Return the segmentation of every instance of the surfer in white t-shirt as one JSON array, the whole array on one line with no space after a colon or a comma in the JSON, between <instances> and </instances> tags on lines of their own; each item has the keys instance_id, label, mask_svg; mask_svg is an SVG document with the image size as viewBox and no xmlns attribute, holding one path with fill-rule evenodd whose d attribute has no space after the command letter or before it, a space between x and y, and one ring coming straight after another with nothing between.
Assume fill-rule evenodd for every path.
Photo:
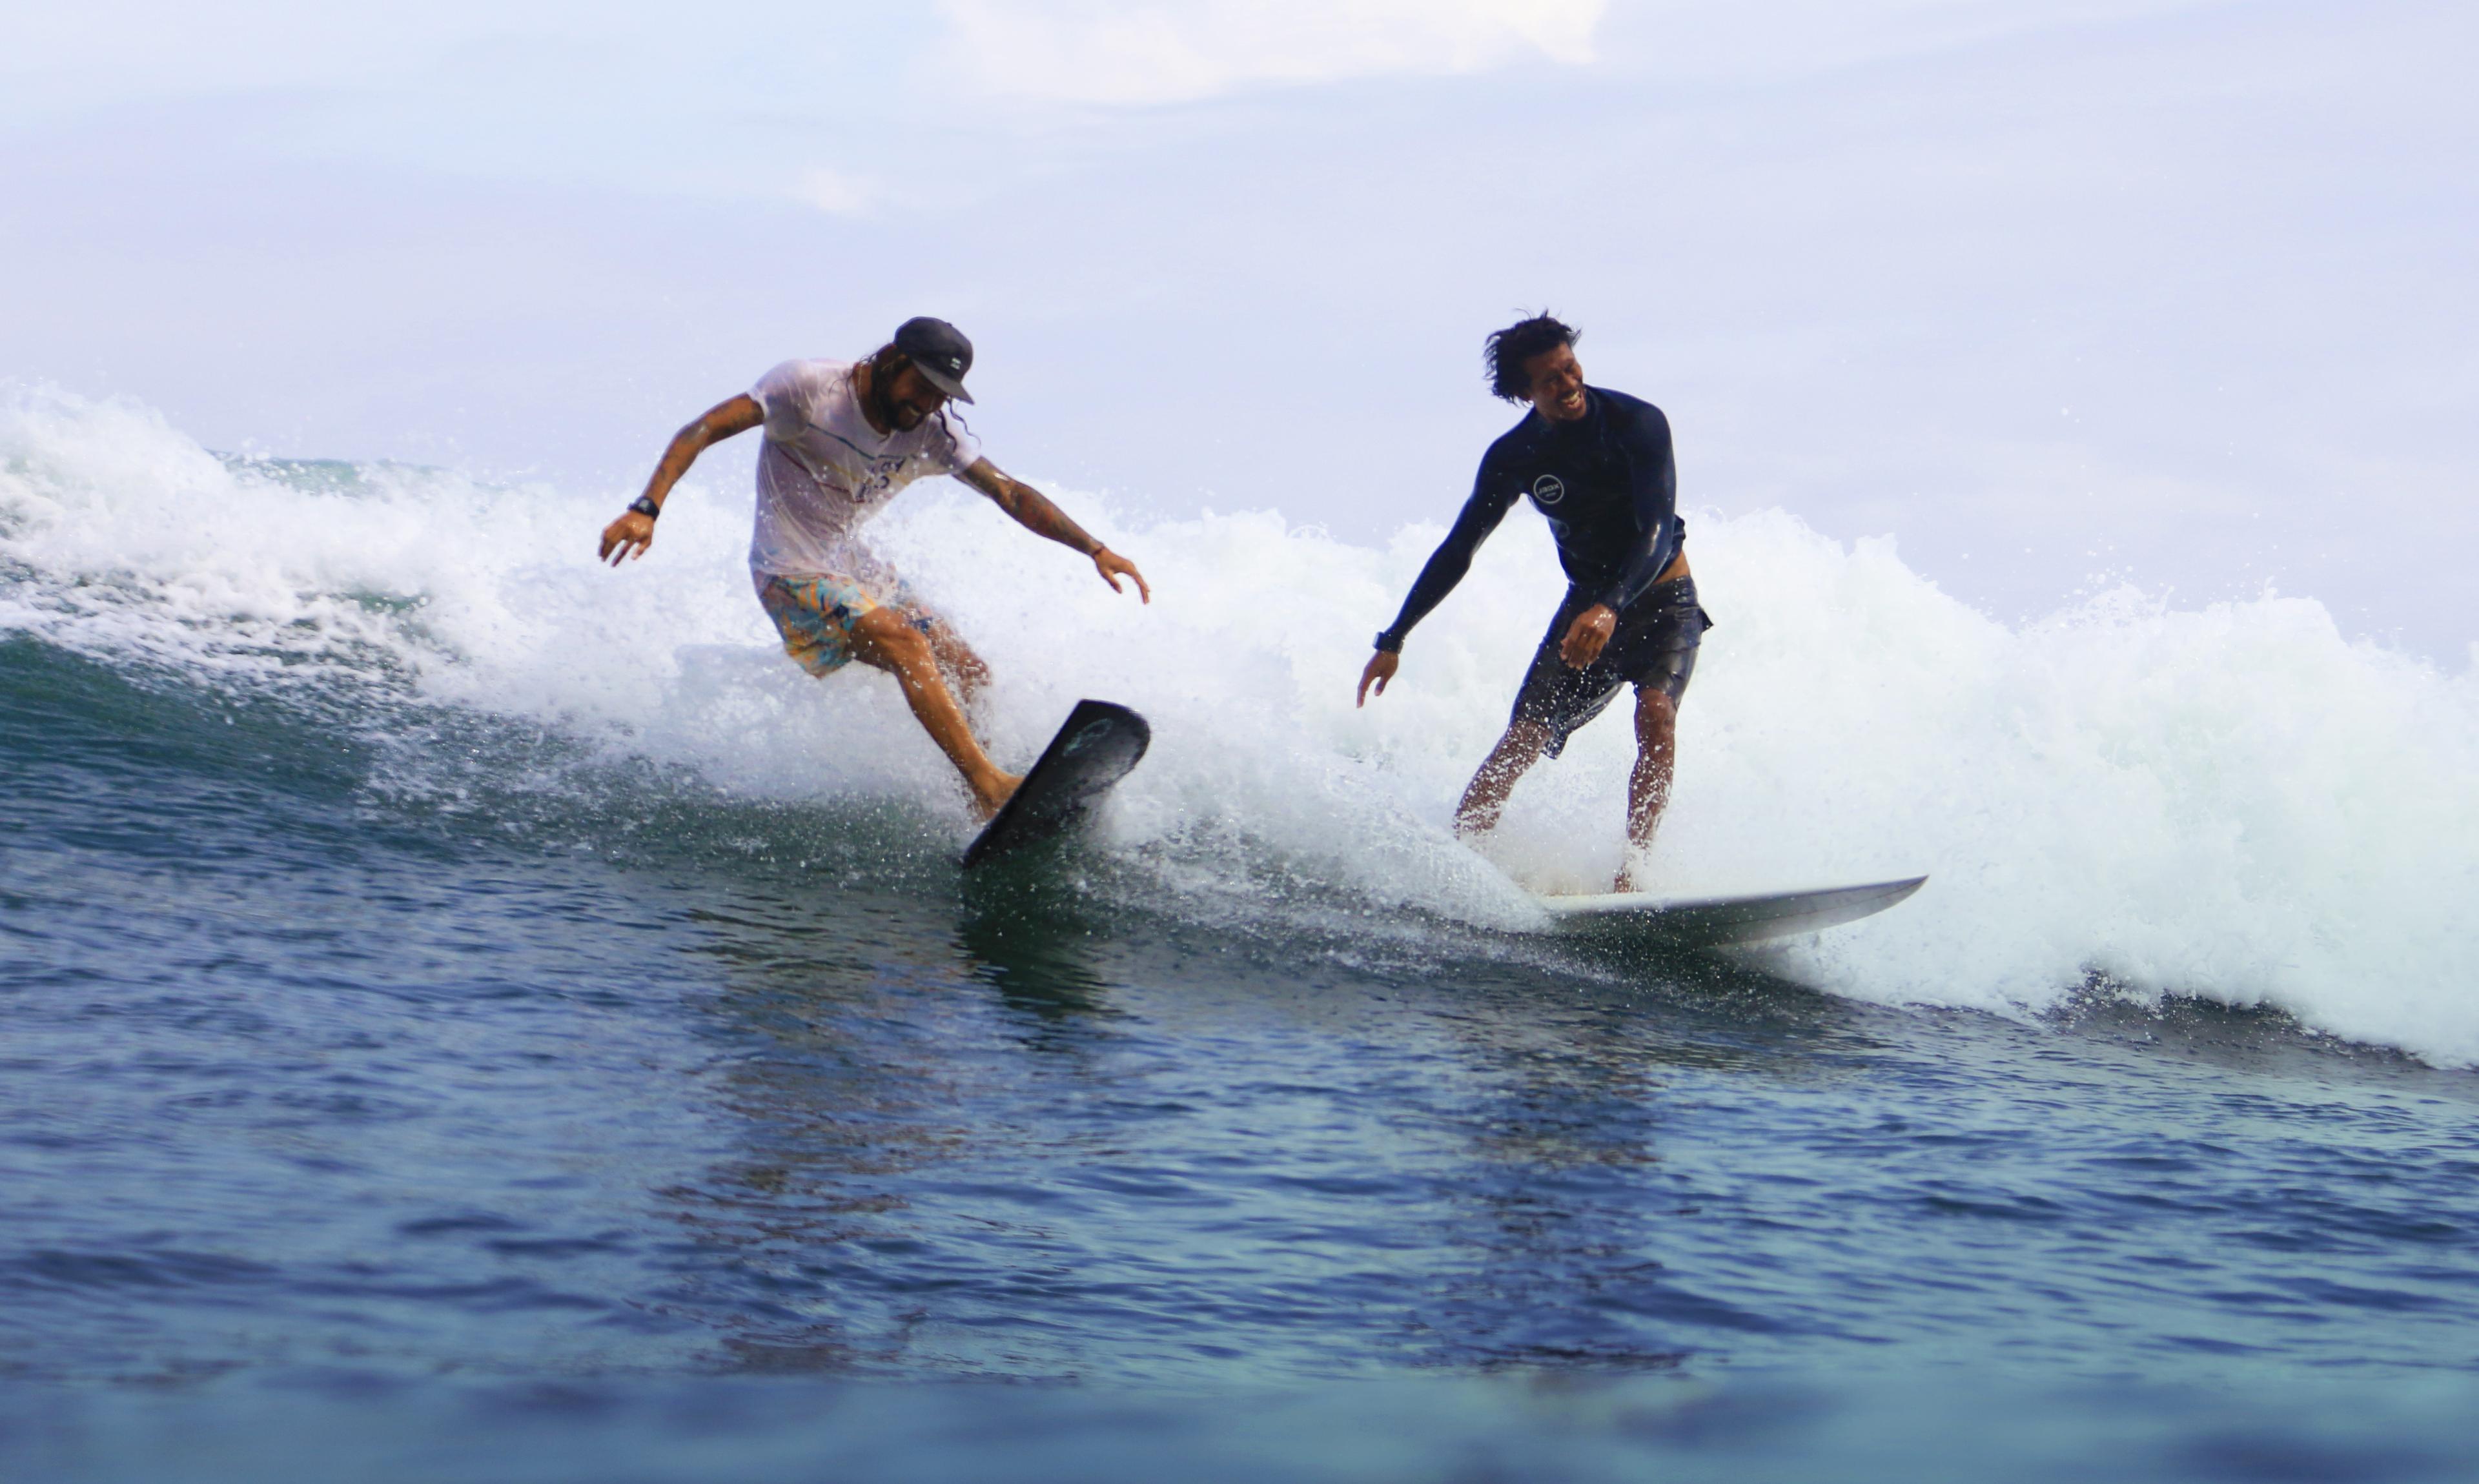
<instances>
[{"instance_id":1,"label":"surfer in white t-shirt","mask_svg":"<svg viewBox=\"0 0 2479 1484\"><path fill-rule=\"evenodd\" d=\"M973 736L963 711L989 678L985 664L861 538L860 528L907 484L931 474L952 474L983 493L1027 529L1083 552L1116 592L1124 576L1148 603L1149 588L1136 567L1082 529L1042 495L992 466L947 403L973 400L961 383L974 354L966 337L946 321L918 317L900 326L891 342L862 361L795 360L770 370L750 392L722 402L676 433L642 495L601 534L600 556L614 565L649 550L667 495L706 447L755 427L764 427L750 561L754 586L791 655L814 676L827 676L855 658L896 677L914 714L962 776L984 818L997 810L1021 780L997 768Z\"/></svg>"}]
</instances>

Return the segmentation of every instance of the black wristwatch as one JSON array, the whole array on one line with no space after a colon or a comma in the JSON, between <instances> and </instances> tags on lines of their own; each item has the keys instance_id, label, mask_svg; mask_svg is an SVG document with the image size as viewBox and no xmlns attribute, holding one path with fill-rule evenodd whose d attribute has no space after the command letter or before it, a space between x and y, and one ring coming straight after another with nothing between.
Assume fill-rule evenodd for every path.
<instances>
[{"instance_id":1,"label":"black wristwatch","mask_svg":"<svg viewBox=\"0 0 2479 1484\"><path fill-rule=\"evenodd\" d=\"M1379 652L1399 653L1402 648L1402 638L1389 630L1380 630L1374 638L1374 647Z\"/></svg>"},{"instance_id":2,"label":"black wristwatch","mask_svg":"<svg viewBox=\"0 0 2479 1484\"><path fill-rule=\"evenodd\" d=\"M641 495L630 503L627 508L630 512L641 514L652 520L658 519L661 513L661 507L649 497Z\"/></svg>"}]
</instances>

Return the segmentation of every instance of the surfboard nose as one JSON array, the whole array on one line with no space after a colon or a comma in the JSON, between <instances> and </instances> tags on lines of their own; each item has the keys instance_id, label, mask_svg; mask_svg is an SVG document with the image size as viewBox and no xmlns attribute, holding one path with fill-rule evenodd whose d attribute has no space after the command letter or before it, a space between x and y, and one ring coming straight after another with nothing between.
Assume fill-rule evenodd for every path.
<instances>
[{"instance_id":1,"label":"surfboard nose","mask_svg":"<svg viewBox=\"0 0 2479 1484\"><path fill-rule=\"evenodd\" d=\"M1113 702L1081 699L1009 799L965 851L961 863L966 869L1061 833L1086 818L1104 795L1137 767L1150 746L1150 726L1140 714Z\"/></svg>"}]
</instances>

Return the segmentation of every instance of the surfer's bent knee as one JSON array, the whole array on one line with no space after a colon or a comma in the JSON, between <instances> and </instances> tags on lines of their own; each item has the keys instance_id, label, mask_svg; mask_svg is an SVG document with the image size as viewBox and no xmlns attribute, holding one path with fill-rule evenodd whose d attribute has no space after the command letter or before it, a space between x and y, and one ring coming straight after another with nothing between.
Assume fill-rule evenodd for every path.
<instances>
[{"instance_id":1,"label":"surfer's bent knee","mask_svg":"<svg viewBox=\"0 0 2479 1484\"><path fill-rule=\"evenodd\" d=\"M987 679L988 665L948 624L925 618L918 620L940 662L950 668L978 679Z\"/></svg>"},{"instance_id":2,"label":"surfer's bent knee","mask_svg":"<svg viewBox=\"0 0 2479 1484\"><path fill-rule=\"evenodd\" d=\"M881 599L862 583L831 575L769 577L759 592L759 601L778 629L786 653L812 676L824 678L856 659L866 625L877 612L884 611Z\"/></svg>"},{"instance_id":3,"label":"surfer's bent knee","mask_svg":"<svg viewBox=\"0 0 2479 1484\"><path fill-rule=\"evenodd\" d=\"M1667 730L1674 728L1678 704L1677 701L1667 689L1655 684L1640 684L1637 689L1635 718L1639 734L1649 729Z\"/></svg>"},{"instance_id":4,"label":"surfer's bent knee","mask_svg":"<svg viewBox=\"0 0 2479 1484\"><path fill-rule=\"evenodd\" d=\"M910 669L934 667L935 652L920 622L899 609L881 607L859 618L855 625L856 636L865 648L859 655L863 660L886 668Z\"/></svg>"}]
</instances>

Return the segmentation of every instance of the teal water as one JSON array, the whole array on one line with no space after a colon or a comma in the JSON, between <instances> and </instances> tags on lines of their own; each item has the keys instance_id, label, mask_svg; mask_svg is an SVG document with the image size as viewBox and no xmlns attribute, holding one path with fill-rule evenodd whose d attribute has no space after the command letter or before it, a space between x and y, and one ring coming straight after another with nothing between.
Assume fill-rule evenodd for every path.
<instances>
[{"instance_id":1,"label":"teal water","mask_svg":"<svg viewBox=\"0 0 2479 1484\"><path fill-rule=\"evenodd\" d=\"M66 1476L216 1478L312 1477L337 1457L362 1477L542 1477L749 1478L854 1449L885 1477L1049 1475L1218 1459L1214 1476L1621 1476L1651 1457L1721 1477L1811 1476L1825 1459L1912 1478L2007 1461L2070 1470L2131 1439L2213 1477L2431 1477L2479 1431L2479 1087L2469 1075L2306 1034L2279 1013L2086 996L2042 1018L1860 1006L1721 959L1577 958L1547 940L1417 919L1319 933L1303 905L1260 928L1199 925L1149 907L1142 877L1088 843L994 880L960 878L943 827L900 808L748 803L677 774L580 760L555 735L398 704L217 685L18 638L0 645L0 993L8 1077L0 1219L0 1453ZM417 796L387 780L412 755L465 781ZM2338 1471L2293 1471L2310 1443Z\"/></svg>"}]
</instances>

